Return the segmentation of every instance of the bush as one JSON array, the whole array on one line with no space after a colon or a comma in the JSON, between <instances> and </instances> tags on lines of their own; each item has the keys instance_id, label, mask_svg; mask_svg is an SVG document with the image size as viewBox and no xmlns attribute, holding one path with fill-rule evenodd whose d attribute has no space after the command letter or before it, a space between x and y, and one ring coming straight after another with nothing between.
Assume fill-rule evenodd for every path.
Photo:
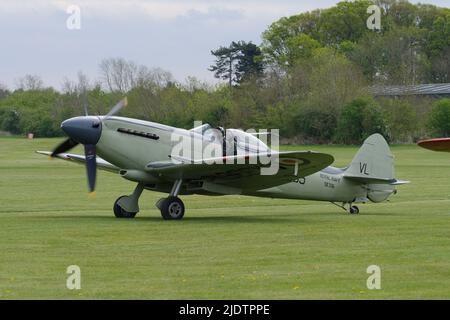
<instances>
[{"instance_id":1,"label":"bush","mask_svg":"<svg viewBox=\"0 0 450 320\"><path fill-rule=\"evenodd\" d=\"M338 142L348 144L360 144L368 136L374 133L379 133L388 138L387 133L384 114L375 101L371 98L356 98L351 102L343 107L343 108L338 121L338 125L335 140Z\"/></svg>"},{"instance_id":2,"label":"bush","mask_svg":"<svg viewBox=\"0 0 450 320\"><path fill-rule=\"evenodd\" d=\"M55 107L59 94L54 89L42 89L40 90L17 90L4 99L0 101L0 130L8 131L14 134L26 134L30 132L34 133L37 137L49 137L63 134L59 128L61 121L54 116Z\"/></svg>"},{"instance_id":3,"label":"bush","mask_svg":"<svg viewBox=\"0 0 450 320\"><path fill-rule=\"evenodd\" d=\"M0 130L8 132L14 134L20 134L21 132L19 124L19 116L17 111L9 108L4 108L4 107L0 109Z\"/></svg>"},{"instance_id":4,"label":"bush","mask_svg":"<svg viewBox=\"0 0 450 320\"><path fill-rule=\"evenodd\" d=\"M332 138L335 133L337 122L336 116L334 113L311 108L307 108L309 109L302 110L295 116L294 121L294 126L297 135L301 135L309 140L313 139L312 140L317 143L321 143L328 142Z\"/></svg>"},{"instance_id":5,"label":"bush","mask_svg":"<svg viewBox=\"0 0 450 320\"><path fill-rule=\"evenodd\" d=\"M435 102L432 107L429 117L428 125L432 133L440 137L450 137L450 99L442 99Z\"/></svg>"},{"instance_id":6,"label":"bush","mask_svg":"<svg viewBox=\"0 0 450 320\"><path fill-rule=\"evenodd\" d=\"M386 122L386 126L388 129L391 141L397 143L412 143L416 135L420 134L422 127L417 110L417 105L405 99L397 98L385 98L377 100L379 103L384 113Z\"/></svg>"}]
</instances>

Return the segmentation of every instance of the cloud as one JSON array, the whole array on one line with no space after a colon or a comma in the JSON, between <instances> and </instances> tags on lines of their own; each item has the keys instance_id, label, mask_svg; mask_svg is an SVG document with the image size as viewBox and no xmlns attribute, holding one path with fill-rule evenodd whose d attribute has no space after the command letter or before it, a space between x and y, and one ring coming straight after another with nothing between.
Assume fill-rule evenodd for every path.
<instances>
[{"instance_id":1,"label":"cloud","mask_svg":"<svg viewBox=\"0 0 450 320\"><path fill-rule=\"evenodd\" d=\"M81 69L93 79L98 75L98 64L103 58L120 56L151 67L161 67L170 71L181 81L190 74L211 82L216 81L207 69L214 60L210 53L211 50L238 40L260 42L260 35L271 23L282 17L318 8L325 8L334 5L338 0L201 0L75 0L0 0L0 39L2 39L2 55L0 81L12 87L15 79L28 73L41 75L46 83L58 87L64 76L74 78ZM67 9L71 5L79 5L81 10L81 30L71 31L66 28ZM438 4L449 0L426 0Z\"/></svg>"},{"instance_id":2,"label":"cloud","mask_svg":"<svg viewBox=\"0 0 450 320\"><path fill-rule=\"evenodd\" d=\"M135 15L144 15L154 20L173 19L192 15L194 13L205 16L210 15L214 15L218 12L229 12L237 13L239 17L245 18L258 17L262 18L267 17L278 17L319 8L329 7L335 4L339 0L321 0L311 1L289 0L176 0L73 0L23 0L19 1L7 0L0 0L1 14L52 14L56 12L65 12L70 5L79 5L83 13L89 17L128 18ZM443 5L447 0L428 0L427 2ZM420 0L412 0L413 4Z\"/></svg>"},{"instance_id":3,"label":"cloud","mask_svg":"<svg viewBox=\"0 0 450 320\"><path fill-rule=\"evenodd\" d=\"M128 18L135 15L144 15L155 20L168 19L173 19L181 17L196 15L202 17L211 16L227 18L230 17L222 13L232 13L242 18L258 16L279 16L297 9L298 11L305 4L295 1L286 1L252 0L248 1L226 0L193 0L189 1L183 0L131 0L127 1L113 0L105 1L97 0L22 0L20 1L1 1L0 4L2 8L3 14L22 14L26 15L33 14L52 14L58 11L63 13L71 5L76 5L80 6L82 13L90 17Z\"/></svg>"}]
</instances>

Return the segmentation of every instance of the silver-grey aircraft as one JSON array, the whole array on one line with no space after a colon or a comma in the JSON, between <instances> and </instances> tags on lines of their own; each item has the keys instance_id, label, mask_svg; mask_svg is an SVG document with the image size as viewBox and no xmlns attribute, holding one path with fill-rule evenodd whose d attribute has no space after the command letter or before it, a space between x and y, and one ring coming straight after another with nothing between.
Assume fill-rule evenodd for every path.
<instances>
[{"instance_id":1,"label":"silver-grey aircraft","mask_svg":"<svg viewBox=\"0 0 450 320\"><path fill-rule=\"evenodd\" d=\"M219 128L215 130L207 124L188 130L136 119L115 116L127 103L126 97L112 108L108 115L102 116L84 116L68 119L61 124L61 128L70 137L51 151L36 151L39 153L66 160L86 164L89 191L94 192L97 168L115 173L137 184L131 195L120 196L114 203L113 212L117 218L133 218L139 211L138 201L144 189L166 193L168 197L162 198L155 204L161 211L162 218L168 220L177 220L183 218L186 207L178 196L191 194L210 195L243 195L263 197L325 201L333 203L353 214L359 213L359 209L353 203L382 202L396 192L396 186L408 182L395 179L394 158L385 139L379 134L374 134L366 139L349 166L342 168L330 166L335 159L329 154L307 151L278 152L268 147L257 135L240 130ZM191 141L212 144L219 147L220 153L207 159L194 153L189 157L173 155L174 146L178 143L174 137L188 137ZM270 163L261 161L262 157L276 161L278 169L275 174L262 174L262 169L270 167ZM65 153L79 144L84 145L85 155Z\"/></svg>"}]
</instances>

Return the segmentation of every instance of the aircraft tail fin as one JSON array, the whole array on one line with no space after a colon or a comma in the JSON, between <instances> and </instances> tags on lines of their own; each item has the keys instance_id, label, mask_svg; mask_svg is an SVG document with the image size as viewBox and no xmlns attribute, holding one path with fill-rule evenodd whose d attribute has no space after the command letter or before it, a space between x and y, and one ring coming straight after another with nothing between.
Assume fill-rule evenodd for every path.
<instances>
[{"instance_id":1,"label":"aircraft tail fin","mask_svg":"<svg viewBox=\"0 0 450 320\"><path fill-rule=\"evenodd\" d=\"M388 144L382 135L378 134L373 134L367 138L353 159L350 165L346 170L344 174L344 177L361 181L367 183L381 183L394 184L397 180L395 179L394 158L391 152Z\"/></svg>"}]
</instances>

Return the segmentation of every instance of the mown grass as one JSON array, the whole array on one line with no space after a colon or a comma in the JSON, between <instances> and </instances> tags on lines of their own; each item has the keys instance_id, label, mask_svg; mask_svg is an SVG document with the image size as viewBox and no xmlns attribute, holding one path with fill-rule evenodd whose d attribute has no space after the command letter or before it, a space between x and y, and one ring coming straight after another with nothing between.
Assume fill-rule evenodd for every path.
<instances>
[{"instance_id":1,"label":"mown grass","mask_svg":"<svg viewBox=\"0 0 450 320\"><path fill-rule=\"evenodd\" d=\"M161 194L146 191L140 200L141 211L135 220L114 219L111 206L117 197L132 192L133 184L109 173L99 172L97 198L88 198L86 190L85 169L81 166L36 155L33 150L51 150L60 139L42 139L0 138L0 299L90 298L177 299L242 299L365 299L400 298L413 299L450 299L450 154L429 152L412 145L392 147L396 157L398 178L412 180L411 184L399 187L399 193L386 203L360 205L361 215L350 215L328 203L253 198L236 196L218 197L188 196L183 198L187 208L185 219L181 221L163 221L154 204ZM334 154L338 166L348 164L358 147L328 146L290 146L285 149L311 149ZM382 269L382 290L368 290L366 286L366 268L374 263ZM66 285L66 267L73 264L80 266L82 275L82 290L67 290Z\"/></svg>"}]
</instances>

